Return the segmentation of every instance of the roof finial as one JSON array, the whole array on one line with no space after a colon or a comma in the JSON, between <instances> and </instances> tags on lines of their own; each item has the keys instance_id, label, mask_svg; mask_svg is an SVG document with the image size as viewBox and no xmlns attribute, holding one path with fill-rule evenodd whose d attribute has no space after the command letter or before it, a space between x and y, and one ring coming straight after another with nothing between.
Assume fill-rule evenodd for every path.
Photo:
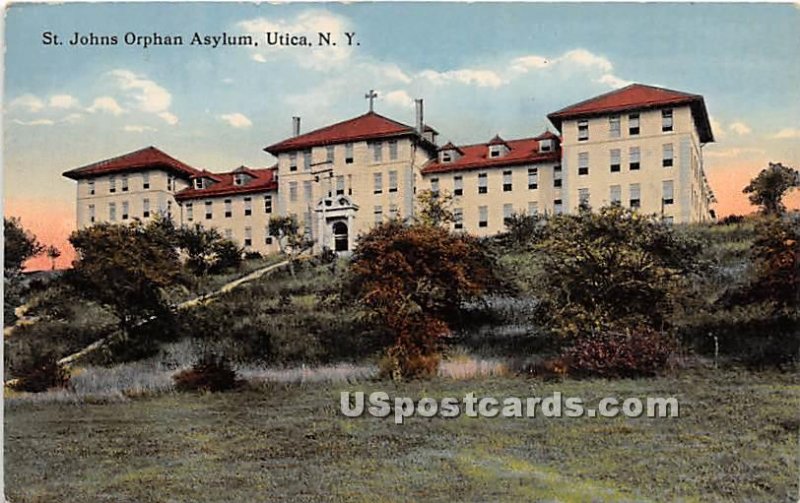
<instances>
[{"instance_id":1,"label":"roof finial","mask_svg":"<svg viewBox=\"0 0 800 503\"><path fill-rule=\"evenodd\" d=\"M374 108L374 99L378 97L378 95L375 91L371 89L366 95L365 93L365 99L369 99L369 112L373 112Z\"/></svg>"}]
</instances>

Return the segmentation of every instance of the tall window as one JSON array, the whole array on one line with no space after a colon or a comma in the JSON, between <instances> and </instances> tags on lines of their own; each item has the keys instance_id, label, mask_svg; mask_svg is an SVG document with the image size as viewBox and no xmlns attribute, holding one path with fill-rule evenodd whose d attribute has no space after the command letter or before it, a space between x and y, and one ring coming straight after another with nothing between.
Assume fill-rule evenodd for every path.
<instances>
[{"instance_id":1,"label":"tall window","mask_svg":"<svg viewBox=\"0 0 800 503\"><path fill-rule=\"evenodd\" d=\"M483 228L488 226L488 206L479 206L478 211L479 209L479 217L478 226Z\"/></svg>"},{"instance_id":2,"label":"tall window","mask_svg":"<svg viewBox=\"0 0 800 503\"><path fill-rule=\"evenodd\" d=\"M616 115L609 117L609 136L612 138L619 138L621 133L620 124L620 116Z\"/></svg>"},{"instance_id":3,"label":"tall window","mask_svg":"<svg viewBox=\"0 0 800 503\"><path fill-rule=\"evenodd\" d=\"M633 136L640 134L640 117L638 113L633 114L629 114L628 118L629 134Z\"/></svg>"},{"instance_id":4,"label":"tall window","mask_svg":"<svg viewBox=\"0 0 800 503\"><path fill-rule=\"evenodd\" d=\"M186 206L186 217L189 222L193 221L193 203L187 203Z\"/></svg>"},{"instance_id":5,"label":"tall window","mask_svg":"<svg viewBox=\"0 0 800 503\"><path fill-rule=\"evenodd\" d=\"M232 229L228 228L224 230L224 237L229 240L232 240L233 238L233 233Z\"/></svg>"},{"instance_id":6,"label":"tall window","mask_svg":"<svg viewBox=\"0 0 800 503\"><path fill-rule=\"evenodd\" d=\"M663 146L662 167L669 167L673 166L673 146L670 142L670 144L664 144Z\"/></svg>"},{"instance_id":7,"label":"tall window","mask_svg":"<svg viewBox=\"0 0 800 503\"><path fill-rule=\"evenodd\" d=\"M455 196L459 196L463 195L463 177L459 175L455 175L453 180L454 182L454 194Z\"/></svg>"},{"instance_id":8,"label":"tall window","mask_svg":"<svg viewBox=\"0 0 800 503\"><path fill-rule=\"evenodd\" d=\"M529 190L534 190L538 188L538 168L528 168L528 186Z\"/></svg>"},{"instance_id":9,"label":"tall window","mask_svg":"<svg viewBox=\"0 0 800 503\"><path fill-rule=\"evenodd\" d=\"M528 205L528 215L535 216L533 215L538 215L538 203L536 202L529 202Z\"/></svg>"},{"instance_id":10,"label":"tall window","mask_svg":"<svg viewBox=\"0 0 800 503\"><path fill-rule=\"evenodd\" d=\"M224 202L224 214L225 218L231 218L232 216L232 200L230 199L225 199Z\"/></svg>"},{"instance_id":11,"label":"tall window","mask_svg":"<svg viewBox=\"0 0 800 503\"><path fill-rule=\"evenodd\" d=\"M109 179L109 192L111 193L115 193L116 191L116 177L112 175Z\"/></svg>"},{"instance_id":12,"label":"tall window","mask_svg":"<svg viewBox=\"0 0 800 503\"><path fill-rule=\"evenodd\" d=\"M503 171L503 191L505 192L509 192L513 190L512 179L512 171L508 170L507 171Z\"/></svg>"},{"instance_id":13,"label":"tall window","mask_svg":"<svg viewBox=\"0 0 800 503\"><path fill-rule=\"evenodd\" d=\"M454 222L454 229L458 230L463 229L463 208L454 208L453 212Z\"/></svg>"},{"instance_id":14,"label":"tall window","mask_svg":"<svg viewBox=\"0 0 800 503\"><path fill-rule=\"evenodd\" d=\"M478 194L486 194L488 191L488 179L486 173L478 173Z\"/></svg>"},{"instance_id":15,"label":"tall window","mask_svg":"<svg viewBox=\"0 0 800 503\"><path fill-rule=\"evenodd\" d=\"M640 169L640 147L630 147L629 152L629 168L631 171Z\"/></svg>"},{"instance_id":16,"label":"tall window","mask_svg":"<svg viewBox=\"0 0 800 503\"><path fill-rule=\"evenodd\" d=\"M504 224L508 224L513 214L513 205L511 204L504 204L503 207L503 212Z\"/></svg>"},{"instance_id":17,"label":"tall window","mask_svg":"<svg viewBox=\"0 0 800 503\"><path fill-rule=\"evenodd\" d=\"M293 172L298 170L297 169L297 156L296 152L293 152L289 154L289 170Z\"/></svg>"},{"instance_id":18,"label":"tall window","mask_svg":"<svg viewBox=\"0 0 800 503\"><path fill-rule=\"evenodd\" d=\"M144 198L142 202L143 213L143 218L149 218L150 216L150 201L148 198Z\"/></svg>"},{"instance_id":19,"label":"tall window","mask_svg":"<svg viewBox=\"0 0 800 503\"><path fill-rule=\"evenodd\" d=\"M95 206L94 204L90 204L89 206L88 204L88 209L89 219L90 223L94 223L96 219L96 211Z\"/></svg>"},{"instance_id":20,"label":"tall window","mask_svg":"<svg viewBox=\"0 0 800 503\"><path fill-rule=\"evenodd\" d=\"M117 217L116 208L116 203L112 202L113 203L109 203L109 220L113 222L116 221Z\"/></svg>"},{"instance_id":21,"label":"tall window","mask_svg":"<svg viewBox=\"0 0 800 503\"><path fill-rule=\"evenodd\" d=\"M673 131L673 109L663 109L662 112L662 132L668 132Z\"/></svg>"},{"instance_id":22,"label":"tall window","mask_svg":"<svg viewBox=\"0 0 800 503\"><path fill-rule=\"evenodd\" d=\"M349 143L345 144L345 163L348 164L352 164L353 162L353 145L352 143Z\"/></svg>"},{"instance_id":23,"label":"tall window","mask_svg":"<svg viewBox=\"0 0 800 503\"><path fill-rule=\"evenodd\" d=\"M329 163L334 163L335 147L332 145L330 145L326 147L326 161Z\"/></svg>"},{"instance_id":24,"label":"tall window","mask_svg":"<svg viewBox=\"0 0 800 503\"><path fill-rule=\"evenodd\" d=\"M390 204L389 209L389 218L393 219L398 217L399 215L399 210L397 205L395 204Z\"/></svg>"},{"instance_id":25,"label":"tall window","mask_svg":"<svg viewBox=\"0 0 800 503\"><path fill-rule=\"evenodd\" d=\"M298 197L298 183L295 181L291 181L293 182L289 182L289 200L292 202L296 202Z\"/></svg>"},{"instance_id":26,"label":"tall window","mask_svg":"<svg viewBox=\"0 0 800 503\"><path fill-rule=\"evenodd\" d=\"M129 175L125 174L121 176L121 188L122 192L128 192L129 190Z\"/></svg>"},{"instance_id":27,"label":"tall window","mask_svg":"<svg viewBox=\"0 0 800 503\"><path fill-rule=\"evenodd\" d=\"M272 213L272 203L273 205L272 196L270 195L265 195L264 198L264 211L267 215Z\"/></svg>"},{"instance_id":28,"label":"tall window","mask_svg":"<svg viewBox=\"0 0 800 503\"><path fill-rule=\"evenodd\" d=\"M560 165L556 165L553 170L553 176L554 178L553 183L554 188L558 188L562 187L562 168ZM588 162L588 157L587 160Z\"/></svg>"},{"instance_id":29,"label":"tall window","mask_svg":"<svg viewBox=\"0 0 800 503\"><path fill-rule=\"evenodd\" d=\"M213 202L211 201L206 201L204 205L205 207L205 220L209 220L213 218Z\"/></svg>"},{"instance_id":30,"label":"tall window","mask_svg":"<svg viewBox=\"0 0 800 503\"><path fill-rule=\"evenodd\" d=\"M439 178L431 178L430 183L431 181L431 192L434 197L438 197L440 189L439 182Z\"/></svg>"},{"instance_id":31,"label":"tall window","mask_svg":"<svg viewBox=\"0 0 800 503\"><path fill-rule=\"evenodd\" d=\"M578 141L585 141L589 139L589 124L588 120L579 120L577 124L578 128Z\"/></svg>"},{"instance_id":32,"label":"tall window","mask_svg":"<svg viewBox=\"0 0 800 503\"><path fill-rule=\"evenodd\" d=\"M174 189L174 176L170 175L169 175L167 179L167 191L172 192Z\"/></svg>"},{"instance_id":33,"label":"tall window","mask_svg":"<svg viewBox=\"0 0 800 503\"><path fill-rule=\"evenodd\" d=\"M584 208L589 207L589 202L590 194L588 188L580 188L578 192L579 203L579 207Z\"/></svg>"},{"instance_id":34,"label":"tall window","mask_svg":"<svg viewBox=\"0 0 800 503\"><path fill-rule=\"evenodd\" d=\"M142 185L143 189L149 189L150 187L150 181L149 172L144 172L142 175Z\"/></svg>"},{"instance_id":35,"label":"tall window","mask_svg":"<svg viewBox=\"0 0 800 503\"><path fill-rule=\"evenodd\" d=\"M345 189L345 177L342 175L340 175L336 177L336 195L344 195Z\"/></svg>"},{"instance_id":36,"label":"tall window","mask_svg":"<svg viewBox=\"0 0 800 503\"><path fill-rule=\"evenodd\" d=\"M621 185L611 185L610 188L610 204L621 204Z\"/></svg>"},{"instance_id":37,"label":"tall window","mask_svg":"<svg viewBox=\"0 0 800 503\"><path fill-rule=\"evenodd\" d=\"M389 185L388 190L390 193L397 192L398 188L398 172L394 170L389 171Z\"/></svg>"},{"instance_id":38,"label":"tall window","mask_svg":"<svg viewBox=\"0 0 800 503\"><path fill-rule=\"evenodd\" d=\"M376 224L378 224L382 223L383 219L383 213L382 206L377 204L374 208L374 220Z\"/></svg>"},{"instance_id":39,"label":"tall window","mask_svg":"<svg viewBox=\"0 0 800 503\"><path fill-rule=\"evenodd\" d=\"M304 169L305 171L309 171L311 170L312 158L312 153L311 149L307 149L303 151L303 157Z\"/></svg>"},{"instance_id":40,"label":"tall window","mask_svg":"<svg viewBox=\"0 0 800 503\"><path fill-rule=\"evenodd\" d=\"M560 199L555 199L554 202L554 214L562 214L563 212L563 201Z\"/></svg>"},{"instance_id":41,"label":"tall window","mask_svg":"<svg viewBox=\"0 0 800 503\"><path fill-rule=\"evenodd\" d=\"M304 201L309 204L312 200L313 195L312 192L312 182L309 180L305 180L307 181L303 181Z\"/></svg>"},{"instance_id":42,"label":"tall window","mask_svg":"<svg viewBox=\"0 0 800 503\"><path fill-rule=\"evenodd\" d=\"M621 154L620 149L610 149L610 172L620 172L621 168Z\"/></svg>"},{"instance_id":43,"label":"tall window","mask_svg":"<svg viewBox=\"0 0 800 503\"><path fill-rule=\"evenodd\" d=\"M398 144L397 140L391 140L388 142L389 146L389 156L390 160L397 160L398 156Z\"/></svg>"},{"instance_id":44,"label":"tall window","mask_svg":"<svg viewBox=\"0 0 800 503\"><path fill-rule=\"evenodd\" d=\"M589 175L589 152L580 152L578 158L578 175Z\"/></svg>"},{"instance_id":45,"label":"tall window","mask_svg":"<svg viewBox=\"0 0 800 503\"><path fill-rule=\"evenodd\" d=\"M95 195L95 182L94 180L90 180L87 182L88 186L88 194L91 195Z\"/></svg>"},{"instance_id":46,"label":"tall window","mask_svg":"<svg viewBox=\"0 0 800 503\"><path fill-rule=\"evenodd\" d=\"M127 220L129 216L129 204L127 201L123 201L121 205L122 209L122 220Z\"/></svg>"},{"instance_id":47,"label":"tall window","mask_svg":"<svg viewBox=\"0 0 800 503\"><path fill-rule=\"evenodd\" d=\"M248 216L252 215L252 201L251 197L245 197L243 201L244 201L244 216Z\"/></svg>"},{"instance_id":48,"label":"tall window","mask_svg":"<svg viewBox=\"0 0 800 503\"><path fill-rule=\"evenodd\" d=\"M630 196L630 208L641 208L641 201L640 184L631 184L629 188Z\"/></svg>"},{"instance_id":49,"label":"tall window","mask_svg":"<svg viewBox=\"0 0 800 503\"><path fill-rule=\"evenodd\" d=\"M674 201L674 185L672 180L666 180L662 182L662 200L664 205L672 205Z\"/></svg>"},{"instance_id":50,"label":"tall window","mask_svg":"<svg viewBox=\"0 0 800 503\"><path fill-rule=\"evenodd\" d=\"M374 194L382 194L383 190L382 181L382 173L375 173L373 174L374 184L374 188L373 190Z\"/></svg>"},{"instance_id":51,"label":"tall window","mask_svg":"<svg viewBox=\"0 0 800 503\"><path fill-rule=\"evenodd\" d=\"M266 245L270 245L273 243L273 239L270 235L269 225L268 225L264 227L264 232L265 238L264 242Z\"/></svg>"},{"instance_id":52,"label":"tall window","mask_svg":"<svg viewBox=\"0 0 800 503\"><path fill-rule=\"evenodd\" d=\"M243 243L245 247L249 247L252 246L252 228L248 226L249 227L245 227L244 232L244 243Z\"/></svg>"},{"instance_id":53,"label":"tall window","mask_svg":"<svg viewBox=\"0 0 800 503\"><path fill-rule=\"evenodd\" d=\"M372 143L373 157L373 162L376 163L382 162L383 158L382 149L382 145L381 141Z\"/></svg>"}]
</instances>

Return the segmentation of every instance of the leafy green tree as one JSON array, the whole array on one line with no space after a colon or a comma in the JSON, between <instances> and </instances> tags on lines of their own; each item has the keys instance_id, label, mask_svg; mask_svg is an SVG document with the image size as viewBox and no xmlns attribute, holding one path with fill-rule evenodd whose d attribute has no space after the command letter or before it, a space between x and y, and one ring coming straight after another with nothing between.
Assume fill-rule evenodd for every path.
<instances>
[{"instance_id":1,"label":"leafy green tree","mask_svg":"<svg viewBox=\"0 0 800 503\"><path fill-rule=\"evenodd\" d=\"M177 244L185 253L187 257L186 262L187 267L197 276L202 276L240 265L243 250L231 241L222 237L216 229L205 229L199 223L191 227L183 227L177 231Z\"/></svg>"},{"instance_id":2,"label":"leafy green tree","mask_svg":"<svg viewBox=\"0 0 800 503\"><path fill-rule=\"evenodd\" d=\"M61 256L61 252L58 248L53 245L49 245L46 249L45 252L47 256L51 261L51 270L55 270L55 263L57 259Z\"/></svg>"},{"instance_id":3,"label":"leafy green tree","mask_svg":"<svg viewBox=\"0 0 800 503\"><path fill-rule=\"evenodd\" d=\"M780 214L784 213L786 209L783 203L783 199L787 192L800 186L800 173L792 168L784 166L780 163L769 163L769 167L764 169L743 189L743 193L748 194L751 204L759 206L762 212L769 215Z\"/></svg>"},{"instance_id":4,"label":"leafy green tree","mask_svg":"<svg viewBox=\"0 0 800 503\"><path fill-rule=\"evenodd\" d=\"M296 218L293 214L288 216L274 216L269 219L269 234L277 240L281 253L287 256L289 260L290 272L293 277L295 276L295 264L300 254L310 249L313 245L313 241L302 233Z\"/></svg>"},{"instance_id":5,"label":"leafy green tree","mask_svg":"<svg viewBox=\"0 0 800 503\"><path fill-rule=\"evenodd\" d=\"M419 208L417 220L420 224L437 226L450 224L454 222L455 217L452 210L453 196L447 193L436 193L430 190L424 190L417 196Z\"/></svg>"},{"instance_id":6,"label":"leafy green tree","mask_svg":"<svg viewBox=\"0 0 800 503\"><path fill-rule=\"evenodd\" d=\"M24 228L18 218L13 217L11 218L4 218L4 276L9 277L18 274L22 269L26 261L40 254L44 251L44 247L31 232Z\"/></svg>"},{"instance_id":7,"label":"leafy green tree","mask_svg":"<svg viewBox=\"0 0 800 503\"><path fill-rule=\"evenodd\" d=\"M500 242L512 249L517 249L532 245L535 242L541 237L544 226L544 220L537 215L528 215L524 213L513 213L511 216L505 219L505 232L498 237Z\"/></svg>"}]
</instances>

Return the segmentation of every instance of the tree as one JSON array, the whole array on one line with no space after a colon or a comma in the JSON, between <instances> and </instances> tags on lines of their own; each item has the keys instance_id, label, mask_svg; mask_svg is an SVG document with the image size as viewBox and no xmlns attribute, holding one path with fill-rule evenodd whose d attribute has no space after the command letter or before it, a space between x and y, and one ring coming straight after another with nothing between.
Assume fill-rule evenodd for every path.
<instances>
[{"instance_id":1,"label":"tree","mask_svg":"<svg viewBox=\"0 0 800 503\"><path fill-rule=\"evenodd\" d=\"M240 266L243 250L231 241L222 237L216 229L204 229L199 223L191 227L183 227L177 231L177 244L187 255L186 265L196 276L202 276L228 268Z\"/></svg>"},{"instance_id":2,"label":"tree","mask_svg":"<svg viewBox=\"0 0 800 503\"><path fill-rule=\"evenodd\" d=\"M51 270L55 270L55 263L57 259L61 256L61 252L58 248L53 245L51 245L46 248L46 254L51 261Z\"/></svg>"},{"instance_id":3,"label":"tree","mask_svg":"<svg viewBox=\"0 0 800 503\"><path fill-rule=\"evenodd\" d=\"M20 273L26 261L40 254L44 250L44 246L39 242L35 236L23 227L19 219L15 217L4 218L4 277L10 277Z\"/></svg>"},{"instance_id":4,"label":"tree","mask_svg":"<svg viewBox=\"0 0 800 503\"><path fill-rule=\"evenodd\" d=\"M467 235L453 234L438 226L418 223L408 224L394 220L378 226L359 239L350 268L350 291L380 325L386 328L394 338L394 343L387 351L388 369L394 376L411 377L430 375L436 371L441 340L449 334L448 321L453 320L464 300L476 297L493 286L495 281L494 264L478 241Z\"/></svg>"},{"instance_id":5,"label":"tree","mask_svg":"<svg viewBox=\"0 0 800 503\"><path fill-rule=\"evenodd\" d=\"M288 256L291 276L295 277L295 263L300 254L309 249L313 246L313 241L300 232L299 225L295 216L292 215L288 216L274 216L269 219L269 235L273 237L277 240L281 253Z\"/></svg>"},{"instance_id":6,"label":"tree","mask_svg":"<svg viewBox=\"0 0 800 503\"><path fill-rule=\"evenodd\" d=\"M769 215L782 214L786 209L782 201L787 192L800 186L800 173L792 168L784 166L780 163L769 163L769 167L764 169L743 189L743 193L748 194L751 204L759 206L762 212Z\"/></svg>"},{"instance_id":7,"label":"tree","mask_svg":"<svg viewBox=\"0 0 800 503\"><path fill-rule=\"evenodd\" d=\"M72 283L82 295L107 307L117 316L123 336L127 337L132 328L154 317L170 315L169 306L162 289L182 281L180 262L173 238L157 220L146 225L136 221L128 225L114 225L102 223L73 232L69 239L77 254L70 277Z\"/></svg>"},{"instance_id":8,"label":"tree","mask_svg":"<svg viewBox=\"0 0 800 503\"><path fill-rule=\"evenodd\" d=\"M419 213L416 221L423 225L430 225L435 226L446 225L454 222L455 218L454 214L451 208L453 200L453 196L447 193L440 193L429 190L425 190L418 195Z\"/></svg>"}]
</instances>

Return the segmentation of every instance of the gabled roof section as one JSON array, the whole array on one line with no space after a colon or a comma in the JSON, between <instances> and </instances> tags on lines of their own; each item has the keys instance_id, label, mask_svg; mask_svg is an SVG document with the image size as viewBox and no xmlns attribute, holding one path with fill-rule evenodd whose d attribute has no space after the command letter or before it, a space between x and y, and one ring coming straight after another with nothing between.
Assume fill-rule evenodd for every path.
<instances>
[{"instance_id":1,"label":"gabled roof section","mask_svg":"<svg viewBox=\"0 0 800 503\"><path fill-rule=\"evenodd\" d=\"M551 151L540 152L539 145L540 140L551 139L558 140L558 136L548 131L536 137L504 141L510 150L504 157L488 158L488 149L489 143L466 145L458 147L462 154L457 160L445 163L433 161L426 165L422 170L422 174L429 174L478 169L496 168L515 165L534 164L548 162L559 162L561 158L561 153L557 143Z\"/></svg>"},{"instance_id":2,"label":"gabled roof section","mask_svg":"<svg viewBox=\"0 0 800 503\"><path fill-rule=\"evenodd\" d=\"M172 157L152 145L139 150L63 172L63 176L76 180L109 174L150 169L160 169L171 172L180 176L189 178L200 173L200 171Z\"/></svg>"},{"instance_id":3,"label":"gabled roof section","mask_svg":"<svg viewBox=\"0 0 800 503\"><path fill-rule=\"evenodd\" d=\"M277 179L277 166L263 169L256 169L244 167L225 173L218 173L214 174L215 178L219 181L210 187L203 189L187 188L175 194L176 200L180 201L218 197L233 195L247 194L271 191L277 190L278 186ZM249 182L243 185L235 185L233 175L244 172L254 177Z\"/></svg>"},{"instance_id":4,"label":"gabled roof section","mask_svg":"<svg viewBox=\"0 0 800 503\"><path fill-rule=\"evenodd\" d=\"M334 144L417 134L413 127L393 120L373 112L369 112L363 115L287 139L267 147L264 150L272 154L288 151Z\"/></svg>"},{"instance_id":5,"label":"gabled roof section","mask_svg":"<svg viewBox=\"0 0 800 503\"><path fill-rule=\"evenodd\" d=\"M463 155L465 153L461 150L462 149L451 142L449 142L437 150L442 151L454 150Z\"/></svg>"},{"instance_id":6,"label":"gabled roof section","mask_svg":"<svg viewBox=\"0 0 800 503\"><path fill-rule=\"evenodd\" d=\"M508 146L507 142L501 138L499 134L496 134L487 144L487 146L500 145Z\"/></svg>"},{"instance_id":7,"label":"gabled roof section","mask_svg":"<svg viewBox=\"0 0 800 503\"><path fill-rule=\"evenodd\" d=\"M219 175L215 174L204 169L191 177L193 179L201 178L205 178L210 179L216 182L222 181Z\"/></svg>"},{"instance_id":8,"label":"gabled roof section","mask_svg":"<svg viewBox=\"0 0 800 503\"><path fill-rule=\"evenodd\" d=\"M702 143L714 141L713 135L703 97L699 95L642 84L632 84L627 86L569 106L547 116L560 132L563 120L588 117L613 113L672 106L689 105L691 109Z\"/></svg>"}]
</instances>

